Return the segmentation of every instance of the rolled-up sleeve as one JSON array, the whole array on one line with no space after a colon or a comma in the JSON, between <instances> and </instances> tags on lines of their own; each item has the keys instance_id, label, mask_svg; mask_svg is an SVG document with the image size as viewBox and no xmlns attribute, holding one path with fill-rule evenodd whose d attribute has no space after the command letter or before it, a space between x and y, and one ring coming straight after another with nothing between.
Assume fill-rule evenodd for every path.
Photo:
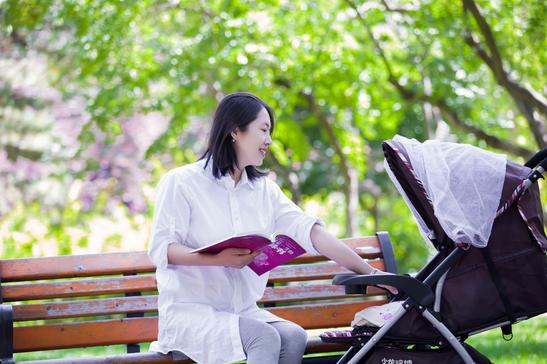
<instances>
[{"instance_id":1,"label":"rolled-up sleeve","mask_svg":"<svg viewBox=\"0 0 547 364\"><path fill-rule=\"evenodd\" d=\"M152 230L149 244L148 255L155 266L162 269L168 265L167 253L168 244L175 243L184 244L188 231L191 210L188 201L184 195L182 187L177 181L177 177L174 173L170 172L161 178L156 190L156 197Z\"/></svg>"},{"instance_id":2,"label":"rolled-up sleeve","mask_svg":"<svg viewBox=\"0 0 547 364\"><path fill-rule=\"evenodd\" d=\"M283 233L292 236L309 254L316 255L320 254L313 245L311 239L311 229L316 224L324 226L324 223L318 218L306 214L292 201L286 196L275 182L270 181L269 186L274 210L275 224L274 228L276 233Z\"/></svg>"}]
</instances>

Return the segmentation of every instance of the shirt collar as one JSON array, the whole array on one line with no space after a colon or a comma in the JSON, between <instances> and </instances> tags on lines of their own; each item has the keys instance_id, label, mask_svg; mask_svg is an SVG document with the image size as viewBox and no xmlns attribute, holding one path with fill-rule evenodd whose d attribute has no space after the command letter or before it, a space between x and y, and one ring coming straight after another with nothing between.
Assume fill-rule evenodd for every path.
<instances>
[{"instance_id":1,"label":"shirt collar","mask_svg":"<svg viewBox=\"0 0 547 364\"><path fill-rule=\"evenodd\" d=\"M240 188L247 185L250 189L254 189L254 184L248 177L246 169L243 170L240 180L236 186L235 182L229 174L230 173L226 173L226 175L222 176L218 179L213 175L212 171L212 167L213 163L211 158L205 167L206 158L200 161L204 169L204 173L214 182L224 187L229 190L233 190L237 188Z\"/></svg>"}]
</instances>

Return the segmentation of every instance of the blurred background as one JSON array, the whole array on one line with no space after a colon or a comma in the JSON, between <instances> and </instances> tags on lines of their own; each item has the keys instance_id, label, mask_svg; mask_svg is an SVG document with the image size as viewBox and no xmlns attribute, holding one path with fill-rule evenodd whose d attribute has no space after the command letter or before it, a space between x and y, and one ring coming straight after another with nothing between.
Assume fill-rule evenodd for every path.
<instances>
[{"instance_id":1,"label":"blurred background","mask_svg":"<svg viewBox=\"0 0 547 364\"><path fill-rule=\"evenodd\" d=\"M277 118L272 149L264 165L289 196L307 212L320 216L337 237L368 235L384 229L391 234L401 272L421 268L429 253L405 204L384 172L381 142L399 134L422 141L432 139L472 144L523 163L532 153L547 146L545 4L544 0L450 1L435 0L221 1L0 0L0 258L143 250L147 248L155 186L160 176L171 168L195 161L203 152L213 112L219 100L229 92L244 91L255 93L274 108ZM543 206L547 196L543 185Z\"/></svg>"}]
</instances>

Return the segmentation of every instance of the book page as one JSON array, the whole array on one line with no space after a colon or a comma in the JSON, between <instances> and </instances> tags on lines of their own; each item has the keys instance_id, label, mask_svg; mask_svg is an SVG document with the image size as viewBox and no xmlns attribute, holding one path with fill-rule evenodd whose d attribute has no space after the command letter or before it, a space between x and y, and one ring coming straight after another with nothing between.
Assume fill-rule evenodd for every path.
<instances>
[{"instance_id":1,"label":"book page","mask_svg":"<svg viewBox=\"0 0 547 364\"><path fill-rule=\"evenodd\" d=\"M248 234L240 236L235 236L227 239L220 242L211 244L207 246L190 251L190 253L218 253L223 250L229 248L245 248L254 251L258 250L271 243L270 238L264 235L257 233L252 234Z\"/></svg>"},{"instance_id":2,"label":"book page","mask_svg":"<svg viewBox=\"0 0 547 364\"><path fill-rule=\"evenodd\" d=\"M260 275L290 260L291 260L306 252L298 243L289 236L280 234L276 236L275 241L268 245L263 249L261 254L256 257L248 266L256 273Z\"/></svg>"}]
</instances>

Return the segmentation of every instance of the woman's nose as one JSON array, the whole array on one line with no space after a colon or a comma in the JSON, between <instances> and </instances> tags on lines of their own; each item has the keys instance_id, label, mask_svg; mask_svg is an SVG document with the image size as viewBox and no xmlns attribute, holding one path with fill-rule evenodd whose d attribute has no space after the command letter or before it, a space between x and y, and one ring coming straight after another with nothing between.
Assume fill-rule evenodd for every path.
<instances>
[{"instance_id":1,"label":"woman's nose","mask_svg":"<svg viewBox=\"0 0 547 364\"><path fill-rule=\"evenodd\" d=\"M270 134L269 133L266 137L265 142L267 145L271 145L272 143L272 139Z\"/></svg>"}]
</instances>

